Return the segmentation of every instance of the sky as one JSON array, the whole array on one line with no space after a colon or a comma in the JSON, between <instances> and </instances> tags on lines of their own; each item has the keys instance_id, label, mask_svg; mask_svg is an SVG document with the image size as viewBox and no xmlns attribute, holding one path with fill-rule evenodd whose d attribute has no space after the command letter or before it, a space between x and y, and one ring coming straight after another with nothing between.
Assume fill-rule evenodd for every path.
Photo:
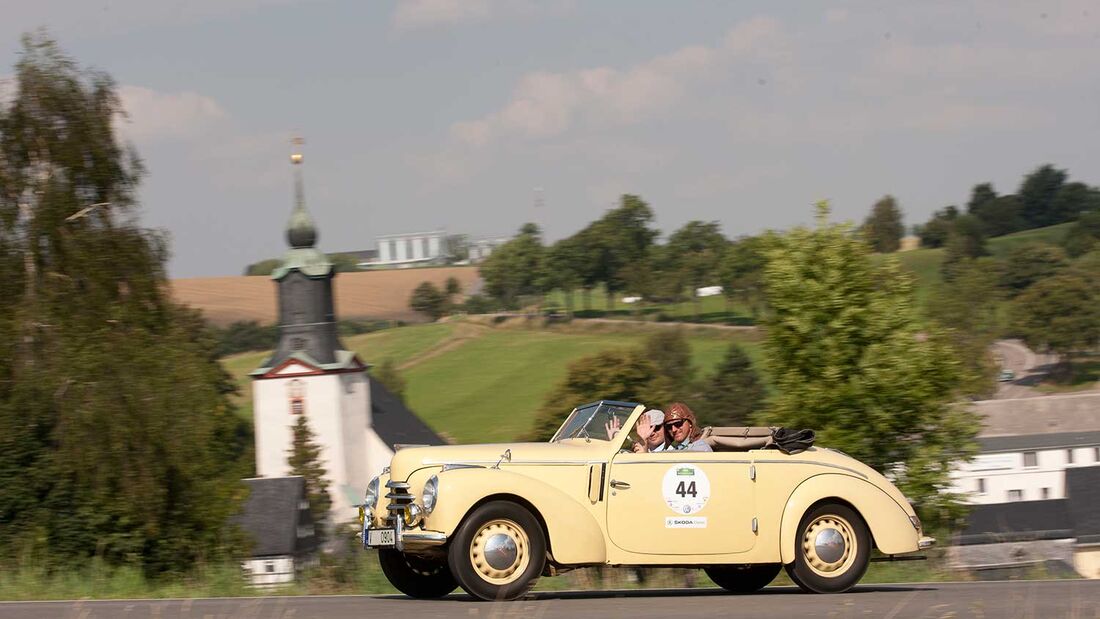
<instances>
[{"instance_id":1,"label":"sky","mask_svg":"<svg viewBox=\"0 0 1100 619\"><path fill-rule=\"evenodd\" d=\"M909 225L921 223L940 207L965 203L972 185L989 181L1002 193L1014 192L1024 174L1046 162L1069 171L1071 179L1100 185L1100 6L1093 1L853 2L574 0L5 0L0 28L0 80L10 80L22 33L43 26L79 64L107 71L116 79L128 115L118 132L135 146L149 170L140 191L142 224L169 232L172 250L168 273L174 278L240 274L249 263L283 255L285 224L292 206L291 137L304 136L306 198L324 252L373 249L379 235L442 229L475 237L508 236L529 220L537 222L549 242L570 235L614 205L622 193L638 194L654 208L657 225L666 235L690 220L718 221L729 238L813 222L813 202L829 198L835 219L860 221L881 195L895 195Z\"/></svg>"}]
</instances>

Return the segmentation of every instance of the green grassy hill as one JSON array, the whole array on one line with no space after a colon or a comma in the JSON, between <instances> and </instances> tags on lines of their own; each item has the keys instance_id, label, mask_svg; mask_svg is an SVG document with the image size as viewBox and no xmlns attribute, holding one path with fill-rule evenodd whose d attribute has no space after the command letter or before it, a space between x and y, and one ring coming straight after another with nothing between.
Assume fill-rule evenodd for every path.
<instances>
[{"instance_id":1,"label":"green grassy hill","mask_svg":"<svg viewBox=\"0 0 1100 619\"><path fill-rule=\"evenodd\" d=\"M902 266L914 274L916 278L916 291L918 302L922 304L931 292L942 280L940 272L945 250L941 247L932 249L918 249L895 254ZM1024 231L987 240L987 246L990 253L996 257L1004 256L1013 248L1024 244L1040 242L1058 245L1074 223L1066 223L1048 227Z\"/></svg>"},{"instance_id":2,"label":"green grassy hill","mask_svg":"<svg viewBox=\"0 0 1100 619\"><path fill-rule=\"evenodd\" d=\"M541 329L506 326L495 327L465 321L404 327L344 339L344 343L369 363L380 363L387 358L394 360L407 382L407 402L432 428L459 443L510 440L526 432L548 392L564 377L569 362L606 349L638 345L648 333L668 326L576 322L567 326ZM760 348L756 332L688 326L687 336L693 351L693 363L701 372L709 372L720 360L730 342L741 342L755 362L759 360ZM223 362L241 387L239 402L243 414L251 416L251 390L247 373L257 367L267 353L247 353L226 358ZM563 416L576 402L562 402Z\"/></svg>"}]
</instances>

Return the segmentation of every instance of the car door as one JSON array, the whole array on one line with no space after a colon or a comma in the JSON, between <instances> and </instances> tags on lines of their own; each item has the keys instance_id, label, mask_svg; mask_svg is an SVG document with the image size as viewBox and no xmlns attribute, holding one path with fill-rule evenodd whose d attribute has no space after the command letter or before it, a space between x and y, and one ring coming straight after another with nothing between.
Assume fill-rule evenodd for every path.
<instances>
[{"instance_id":1,"label":"car door","mask_svg":"<svg viewBox=\"0 0 1100 619\"><path fill-rule=\"evenodd\" d=\"M727 554L750 550L755 542L755 502L752 464L748 453L664 452L658 453L622 453L615 456L610 464L607 509L608 536L617 547L630 552L661 555L680 554Z\"/></svg>"}]
</instances>

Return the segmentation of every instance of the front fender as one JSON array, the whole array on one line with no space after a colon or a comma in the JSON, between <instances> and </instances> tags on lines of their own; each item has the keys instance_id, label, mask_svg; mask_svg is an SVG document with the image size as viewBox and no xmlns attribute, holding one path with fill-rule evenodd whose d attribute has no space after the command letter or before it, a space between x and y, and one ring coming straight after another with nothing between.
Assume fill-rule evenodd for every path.
<instances>
[{"instance_id":1,"label":"front fender","mask_svg":"<svg viewBox=\"0 0 1100 619\"><path fill-rule=\"evenodd\" d=\"M807 479L795 488L785 505L780 530L781 558L783 563L787 564L795 560L796 539L801 519L811 506L824 499L835 498L852 506L864 520L870 529L876 546L885 554L899 554L918 550L919 535L905 510L883 490L866 480L843 474L819 474Z\"/></svg>"},{"instance_id":2,"label":"front fender","mask_svg":"<svg viewBox=\"0 0 1100 619\"><path fill-rule=\"evenodd\" d=\"M566 493L535 478L499 469L471 468L446 471L438 474L439 484L437 505L426 521L425 528L445 533L450 538L469 512L478 504L489 498L511 499L521 503L527 503L536 510L535 516L545 524L551 554L558 563L567 564L605 563L606 557L605 537L601 526L584 506Z\"/></svg>"}]
</instances>

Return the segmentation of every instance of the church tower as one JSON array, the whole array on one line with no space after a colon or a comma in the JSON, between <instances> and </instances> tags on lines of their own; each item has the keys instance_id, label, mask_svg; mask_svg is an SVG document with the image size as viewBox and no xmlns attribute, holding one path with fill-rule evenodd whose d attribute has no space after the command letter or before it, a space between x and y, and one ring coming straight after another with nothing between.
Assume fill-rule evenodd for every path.
<instances>
[{"instance_id":1,"label":"church tower","mask_svg":"<svg viewBox=\"0 0 1100 619\"><path fill-rule=\"evenodd\" d=\"M357 515L352 506L382 464L373 460L387 461L393 452L378 440L371 428L371 390L366 365L352 352L344 349L337 334L333 290L334 267L316 247L318 233L305 205L300 151L290 156L294 172L294 204L285 235L290 247L281 266L271 274L278 291L280 338L275 352L252 372L257 475L261 477L282 477L290 474L288 458L292 443L292 427L304 416L319 446L333 504L330 519L334 522L352 521Z\"/></svg>"}]
</instances>

